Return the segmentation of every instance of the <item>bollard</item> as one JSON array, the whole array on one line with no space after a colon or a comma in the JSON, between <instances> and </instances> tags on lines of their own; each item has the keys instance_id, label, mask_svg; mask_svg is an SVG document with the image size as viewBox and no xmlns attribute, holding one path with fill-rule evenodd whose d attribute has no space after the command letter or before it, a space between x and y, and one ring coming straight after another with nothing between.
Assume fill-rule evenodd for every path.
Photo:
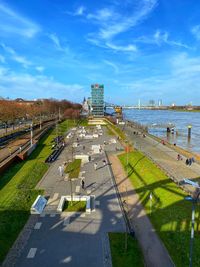
<instances>
[{"instance_id":1,"label":"bollard","mask_svg":"<svg viewBox=\"0 0 200 267\"><path fill-rule=\"evenodd\" d=\"M188 139L192 138L191 137L191 132L192 126L190 124L188 127Z\"/></svg>"}]
</instances>

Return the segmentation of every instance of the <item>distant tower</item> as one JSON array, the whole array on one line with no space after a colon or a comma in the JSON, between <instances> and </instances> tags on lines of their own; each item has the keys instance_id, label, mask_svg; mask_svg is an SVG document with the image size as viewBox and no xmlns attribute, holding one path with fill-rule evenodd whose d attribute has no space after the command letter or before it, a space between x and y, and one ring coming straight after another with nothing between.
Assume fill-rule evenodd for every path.
<instances>
[{"instance_id":1,"label":"distant tower","mask_svg":"<svg viewBox=\"0 0 200 267\"><path fill-rule=\"evenodd\" d=\"M140 110L141 106L141 102L139 98L138 103L138 107Z\"/></svg>"},{"instance_id":2,"label":"distant tower","mask_svg":"<svg viewBox=\"0 0 200 267\"><path fill-rule=\"evenodd\" d=\"M158 102L158 106L161 107L162 105L162 99L159 99Z\"/></svg>"}]
</instances>

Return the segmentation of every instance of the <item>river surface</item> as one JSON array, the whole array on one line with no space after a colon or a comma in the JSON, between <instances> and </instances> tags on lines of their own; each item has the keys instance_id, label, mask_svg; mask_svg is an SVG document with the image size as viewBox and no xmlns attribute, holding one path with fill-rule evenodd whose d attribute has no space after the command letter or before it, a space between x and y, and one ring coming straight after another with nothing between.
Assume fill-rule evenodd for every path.
<instances>
[{"instance_id":1,"label":"river surface","mask_svg":"<svg viewBox=\"0 0 200 267\"><path fill-rule=\"evenodd\" d=\"M184 148L187 150L195 152L200 154L200 112L183 112L163 110L123 110L123 112L125 119L132 120L140 123L144 125L159 124L166 124L170 123L175 124L175 129L174 134L167 134L166 128L149 128L149 133L162 138L168 141L173 144L175 143L179 146ZM192 125L192 134L190 141L188 138L188 125Z\"/></svg>"}]
</instances>

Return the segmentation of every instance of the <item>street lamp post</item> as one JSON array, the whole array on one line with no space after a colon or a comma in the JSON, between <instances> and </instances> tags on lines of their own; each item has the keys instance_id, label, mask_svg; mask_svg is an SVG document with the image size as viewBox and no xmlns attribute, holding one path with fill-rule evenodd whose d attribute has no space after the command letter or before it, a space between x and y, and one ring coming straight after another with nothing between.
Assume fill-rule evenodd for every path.
<instances>
[{"instance_id":1,"label":"street lamp post","mask_svg":"<svg viewBox=\"0 0 200 267\"><path fill-rule=\"evenodd\" d=\"M30 131L31 135L30 144L32 148L33 142L33 123L31 123L30 128L31 126Z\"/></svg>"},{"instance_id":2,"label":"street lamp post","mask_svg":"<svg viewBox=\"0 0 200 267\"><path fill-rule=\"evenodd\" d=\"M191 196L187 196L186 195L185 200L192 202L192 210L191 227L191 233L190 244L189 261L189 267L192 267L192 259L193 249L194 237L194 233L195 217L195 206L198 201L199 203L200 190L195 198ZM198 183L188 179L184 179L183 182L183 184L188 184L196 188L200 189L200 187Z\"/></svg>"}]
</instances>

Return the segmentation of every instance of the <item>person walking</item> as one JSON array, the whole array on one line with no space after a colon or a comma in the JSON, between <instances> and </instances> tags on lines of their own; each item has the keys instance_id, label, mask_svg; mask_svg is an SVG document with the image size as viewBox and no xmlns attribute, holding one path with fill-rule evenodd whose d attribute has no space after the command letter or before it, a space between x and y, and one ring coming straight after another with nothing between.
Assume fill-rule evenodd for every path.
<instances>
[{"instance_id":1,"label":"person walking","mask_svg":"<svg viewBox=\"0 0 200 267\"><path fill-rule=\"evenodd\" d=\"M189 161L187 157L185 164L188 165L189 165Z\"/></svg>"},{"instance_id":2,"label":"person walking","mask_svg":"<svg viewBox=\"0 0 200 267\"><path fill-rule=\"evenodd\" d=\"M82 178L81 183L82 189L86 188L85 187L85 183L84 178Z\"/></svg>"},{"instance_id":3,"label":"person walking","mask_svg":"<svg viewBox=\"0 0 200 267\"><path fill-rule=\"evenodd\" d=\"M59 173L60 177L62 177L64 173L64 166L62 165L61 164L58 168Z\"/></svg>"},{"instance_id":4,"label":"person walking","mask_svg":"<svg viewBox=\"0 0 200 267\"><path fill-rule=\"evenodd\" d=\"M105 167L107 163L105 159L103 160L103 164Z\"/></svg>"},{"instance_id":5,"label":"person walking","mask_svg":"<svg viewBox=\"0 0 200 267\"><path fill-rule=\"evenodd\" d=\"M180 158L180 154L177 155L177 159L179 162Z\"/></svg>"},{"instance_id":6,"label":"person walking","mask_svg":"<svg viewBox=\"0 0 200 267\"><path fill-rule=\"evenodd\" d=\"M94 163L94 169L97 170L97 163Z\"/></svg>"}]
</instances>

